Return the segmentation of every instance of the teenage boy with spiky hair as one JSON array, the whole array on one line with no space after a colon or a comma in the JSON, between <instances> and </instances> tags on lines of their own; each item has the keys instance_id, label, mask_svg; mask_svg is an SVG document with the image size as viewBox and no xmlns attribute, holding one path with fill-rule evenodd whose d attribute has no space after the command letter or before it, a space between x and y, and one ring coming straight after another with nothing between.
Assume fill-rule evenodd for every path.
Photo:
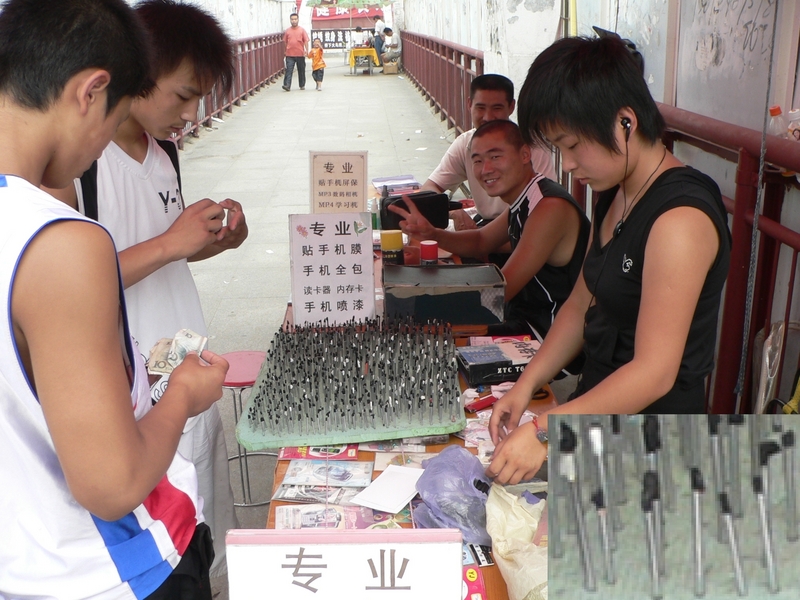
<instances>
[{"instance_id":1,"label":"teenage boy with spiky hair","mask_svg":"<svg viewBox=\"0 0 800 600\"><path fill-rule=\"evenodd\" d=\"M234 76L232 44L214 17L197 7L168 0L145 0L134 7L150 36L152 90L132 102L129 119L122 123L99 161L73 185L57 195L109 229L118 249L132 333L145 357L160 338L171 338L183 327L206 336L206 328L198 293L187 261L201 260L242 244L248 232L241 204L229 199L217 203L207 198L186 206L181 195L177 150L170 136L197 118L198 104L218 83L221 94L229 92ZM214 405L187 423L178 451L195 464L205 517L213 535L216 557L211 570L212 577L225 572L225 531L237 527L230 482L225 438L218 408ZM168 380L168 375L151 381L153 401L159 400Z\"/></svg>"},{"instance_id":2,"label":"teenage boy with spiky hair","mask_svg":"<svg viewBox=\"0 0 800 600\"><path fill-rule=\"evenodd\" d=\"M100 155L149 77L145 34L133 11L121 0L7 0L0 8L0 154L0 208L8 221L0 240L0 297L5 308L0 319L0 486L3 491L0 515L0 598L146 598L172 587L175 572L191 572L194 578L204 577L198 558L210 558L212 552L192 464L175 453L186 419L207 409L219 397L228 363L210 352L203 353L207 366L192 354L177 368L158 406L152 407L143 363L131 343L115 247L108 232L41 190L40 186L65 187Z\"/></svg>"}]
</instances>

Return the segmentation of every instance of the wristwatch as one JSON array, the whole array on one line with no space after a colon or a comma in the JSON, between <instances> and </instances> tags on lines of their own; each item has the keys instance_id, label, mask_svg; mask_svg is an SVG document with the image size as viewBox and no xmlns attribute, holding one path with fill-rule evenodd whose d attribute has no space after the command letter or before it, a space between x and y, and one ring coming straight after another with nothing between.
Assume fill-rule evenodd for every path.
<instances>
[{"instance_id":1,"label":"wristwatch","mask_svg":"<svg viewBox=\"0 0 800 600\"><path fill-rule=\"evenodd\" d=\"M536 436L539 441L544 444L548 441L548 436L546 430L540 428L538 424L538 418L539 417L535 416L532 421L534 426L536 430Z\"/></svg>"}]
</instances>

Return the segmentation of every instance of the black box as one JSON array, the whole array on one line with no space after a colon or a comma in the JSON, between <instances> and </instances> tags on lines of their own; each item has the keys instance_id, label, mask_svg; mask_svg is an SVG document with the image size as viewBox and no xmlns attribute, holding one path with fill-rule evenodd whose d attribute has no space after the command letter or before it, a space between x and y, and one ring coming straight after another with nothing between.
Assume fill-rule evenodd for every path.
<instances>
[{"instance_id":1,"label":"black box","mask_svg":"<svg viewBox=\"0 0 800 600\"><path fill-rule=\"evenodd\" d=\"M464 374L470 387L474 387L478 385L504 382L509 381L516 381L541 344L537 340L527 341L520 341L515 340L495 344L468 346L457 348L456 353L459 366Z\"/></svg>"},{"instance_id":2,"label":"black box","mask_svg":"<svg viewBox=\"0 0 800 600\"><path fill-rule=\"evenodd\" d=\"M421 322L434 319L456 325L488 325L502 322L504 315L505 278L494 264L480 265L403 266L397 265L384 265L383 275L385 299L385 313L387 317L410 316Z\"/></svg>"}]
</instances>

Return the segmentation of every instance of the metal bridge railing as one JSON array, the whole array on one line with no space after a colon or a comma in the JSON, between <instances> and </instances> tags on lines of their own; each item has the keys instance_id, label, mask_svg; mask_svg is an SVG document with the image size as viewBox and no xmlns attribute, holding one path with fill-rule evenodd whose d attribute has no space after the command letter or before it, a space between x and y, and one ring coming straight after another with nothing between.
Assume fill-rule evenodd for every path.
<instances>
[{"instance_id":1,"label":"metal bridge railing","mask_svg":"<svg viewBox=\"0 0 800 600\"><path fill-rule=\"evenodd\" d=\"M467 107L470 85L474 78L484 73L483 52L432 37L404 31L401 35L402 43L402 62L404 71L410 79L450 127L455 127L459 134L472 128L471 119Z\"/></svg>"},{"instance_id":2,"label":"metal bridge railing","mask_svg":"<svg viewBox=\"0 0 800 600\"><path fill-rule=\"evenodd\" d=\"M231 112L233 105L240 106L241 102L263 86L274 81L285 70L283 33L275 33L235 41L235 73L231 92L225 97L216 86L199 104L197 120L188 124L176 138L179 148L183 148L183 140L188 134L197 137L201 126L210 126L213 118L221 118L224 112Z\"/></svg>"}]
</instances>

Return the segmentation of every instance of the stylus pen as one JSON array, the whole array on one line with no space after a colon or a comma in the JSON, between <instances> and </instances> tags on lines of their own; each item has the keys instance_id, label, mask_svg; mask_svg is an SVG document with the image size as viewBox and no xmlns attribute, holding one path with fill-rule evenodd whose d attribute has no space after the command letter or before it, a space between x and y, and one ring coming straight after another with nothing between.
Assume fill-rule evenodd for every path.
<instances>
[{"instance_id":1,"label":"stylus pen","mask_svg":"<svg viewBox=\"0 0 800 600\"><path fill-rule=\"evenodd\" d=\"M600 489L592 495L592 501L595 505L598 517L599 531L603 555L605 570L605 579L608 584L615 584L615 577L613 563L613 557L610 545L610 530L608 520L608 516L602 490Z\"/></svg>"},{"instance_id":2,"label":"stylus pen","mask_svg":"<svg viewBox=\"0 0 800 600\"><path fill-rule=\"evenodd\" d=\"M740 596L745 596L747 593L746 583L742 567L737 538L732 516L731 509L727 494L723 493L718 495L720 510L727 533L730 548L735 579L737 590Z\"/></svg>"},{"instance_id":3,"label":"stylus pen","mask_svg":"<svg viewBox=\"0 0 800 600\"><path fill-rule=\"evenodd\" d=\"M764 441L759 444L759 462L761 469L760 475L763 482L763 493L767 511L767 516L768 524L771 525L771 487L770 474L769 470L771 457L780 452L780 445L773 440Z\"/></svg>"},{"instance_id":4,"label":"stylus pen","mask_svg":"<svg viewBox=\"0 0 800 600\"><path fill-rule=\"evenodd\" d=\"M624 439L621 432L621 420L619 415L611 415L612 438L613 442L612 446L613 452L614 462L616 501L618 505L626 504L627 500L623 461L623 449Z\"/></svg>"},{"instance_id":5,"label":"stylus pen","mask_svg":"<svg viewBox=\"0 0 800 600\"><path fill-rule=\"evenodd\" d=\"M587 591L596 591L596 581L589 548L584 516L577 485L576 461L574 455L574 451L577 445L577 437L571 428L562 422L561 429L562 474L566 479L575 508L575 519L578 535L580 557L584 573L584 586Z\"/></svg>"},{"instance_id":6,"label":"stylus pen","mask_svg":"<svg viewBox=\"0 0 800 600\"><path fill-rule=\"evenodd\" d=\"M652 591L652 596L654 600L660 600L663 595L660 570L658 563L658 552L655 526L656 518L653 511L653 507L652 498L646 486L642 493L642 499L641 503L645 521L645 528L647 539L647 544L650 563L650 568Z\"/></svg>"},{"instance_id":7,"label":"stylus pen","mask_svg":"<svg viewBox=\"0 0 800 600\"><path fill-rule=\"evenodd\" d=\"M555 559L559 559L563 556L564 548L562 540L561 529L559 499L563 492L563 480L561 476L561 455L559 449L559 444L553 443L548 446L548 451L549 455L548 459L551 466L549 473L549 482L550 486L547 500L548 520L548 545L550 548L549 556Z\"/></svg>"},{"instance_id":8,"label":"stylus pen","mask_svg":"<svg viewBox=\"0 0 800 600\"><path fill-rule=\"evenodd\" d=\"M732 513L735 518L741 518L743 514L741 487L740 450L740 430L744 423L744 415L729 415L728 420L730 435L730 446L728 455L730 479L730 497L732 508Z\"/></svg>"},{"instance_id":9,"label":"stylus pen","mask_svg":"<svg viewBox=\"0 0 800 600\"><path fill-rule=\"evenodd\" d=\"M658 568L661 575L665 575L664 545L663 508L660 496L660 488L657 473L654 471L648 471L644 473L643 482L643 493L647 494L651 504L654 521L654 529L656 556Z\"/></svg>"},{"instance_id":10,"label":"stylus pen","mask_svg":"<svg viewBox=\"0 0 800 600\"><path fill-rule=\"evenodd\" d=\"M672 475L672 469L669 434L669 429L666 421L667 417L663 415L658 416L660 427L661 448L659 451L660 458L659 465L660 469L659 476L663 488L664 506L667 511L674 512L677 500L677 496Z\"/></svg>"},{"instance_id":11,"label":"stylus pen","mask_svg":"<svg viewBox=\"0 0 800 600\"><path fill-rule=\"evenodd\" d=\"M759 445L761 442L761 430L760 426L759 415L750 415L749 418L750 442L751 454L751 475L750 480L755 477L760 475L759 452Z\"/></svg>"},{"instance_id":12,"label":"stylus pen","mask_svg":"<svg viewBox=\"0 0 800 600\"><path fill-rule=\"evenodd\" d=\"M777 593L779 588L770 529L767 518L767 511L763 489L763 483L760 477L753 478L753 490L755 494L758 506L760 527L762 535L763 547L768 577L768 586L771 593Z\"/></svg>"},{"instance_id":13,"label":"stylus pen","mask_svg":"<svg viewBox=\"0 0 800 600\"><path fill-rule=\"evenodd\" d=\"M700 469L692 467L691 472L692 500L692 518L694 557L694 590L695 596L700 597L704 596L705 592L705 576L702 531L702 508L701 501L705 488Z\"/></svg>"},{"instance_id":14,"label":"stylus pen","mask_svg":"<svg viewBox=\"0 0 800 600\"><path fill-rule=\"evenodd\" d=\"M604 452L605 448L603 427L599 424L593 424L589 430L589 436L591 447L597 463L597 468L599 476L599 486L604 498L610 498L608 476L605 462L606 453ZM609 534L610 547L616 550L616 543L614 531L622 528L617 526L617 521L621 521L615 507L612 502L607 509L610 514L612 523L612 528Z\"/></svg>"},{"instance_id":15,"label":"stylus pen","mask_svg":"<svg viewBox=\"0 0 800 600\"><path fill-rule=\"evenodd\" d=\"M782 436L784 477L786 489L787 537L788 541L793 542L798 539L798 524L796 504L796 496L794 470L794 452L795 442L793 430L788 430Z\"/></svg>"},{"instance_id":16,"label":"stylus pen","mask_svg":"<svg viewBox=\"0 0 800 600\"><path fill-rule=\"evenodd\" d=\"M719 434L719 425L721 418L719 415L708 415L709 440L710 444L712 463L712 473L714 485L714 492L717 497L725 491L722 480L722 466ZM721 511L717 507L717 516L718 528L717 535L720 542L724 539L724 524Z\"/></svg>"}]
</instances>

